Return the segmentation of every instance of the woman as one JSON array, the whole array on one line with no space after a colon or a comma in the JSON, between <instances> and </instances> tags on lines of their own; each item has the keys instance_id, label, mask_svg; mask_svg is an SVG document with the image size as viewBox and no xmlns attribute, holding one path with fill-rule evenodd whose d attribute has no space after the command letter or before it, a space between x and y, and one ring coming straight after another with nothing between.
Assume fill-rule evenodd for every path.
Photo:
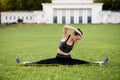
<instances>
[{"instance_id":1,"label":"woman","mask_svg":"<svg viewBox=\"0 0 120 80\"><path fill-rule=\"evenodd\" d=\"M63 28L63 37L60 43L58 48L56 57L55 58L51 58L47 59L34 62L21 62L18 56L16 59L16 62L22 65L39 65L46 64L46 65L50 64L54 65L58 64L65 65L72 65L87 64L95 64L106 65L108 61L108 60L107 56L104 61L98 62L90 62L82 60L75 59L71 58L71 54L70 53L74 46L75 45L76 45L78 41L82 38L83 34L81 30L73 27L74 26L65 25ZM73 30L73 33L71 34L68 33L68 30Z\"/></svg>"}]
</instances>

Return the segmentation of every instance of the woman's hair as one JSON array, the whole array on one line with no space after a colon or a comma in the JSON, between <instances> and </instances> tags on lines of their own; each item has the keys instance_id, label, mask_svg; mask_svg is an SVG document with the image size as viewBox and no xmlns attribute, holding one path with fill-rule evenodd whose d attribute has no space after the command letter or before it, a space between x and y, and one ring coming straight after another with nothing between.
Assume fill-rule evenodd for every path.
<instances>
[{"instance_id":1,"label":"woman's hair","mask_svg":"<svg viewBox=\"0 0 120 80\"><path fill-rule=\"evenodd\" d=\"M77 31L74 31L74 34L77 35L75 36L80 35ZM78 32L79 30L82 35L83 35L83 32L78 28L77 27Z\"/></svg>"}]
</instances>

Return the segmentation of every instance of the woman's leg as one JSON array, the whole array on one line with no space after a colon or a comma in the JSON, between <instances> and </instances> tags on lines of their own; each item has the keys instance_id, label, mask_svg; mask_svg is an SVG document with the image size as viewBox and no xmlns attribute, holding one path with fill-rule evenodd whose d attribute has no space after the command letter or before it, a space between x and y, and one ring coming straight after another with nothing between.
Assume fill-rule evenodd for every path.
<instances>
[{"instance_id":1,"label":"woman's leg","mask_svg":"<svg viewBox=\"0 0 120 80\"><path fill-rule=\"evenodd\" d=\"M68 62L68 65L76 65L85 64L89 64L90 62L84 60L74 59L71 58Z\"/></svg>"},{"instance_id":2,"label":"woman's leg","mask_svg":"<svg viewBox=\"0 0 120 80\"><path fill-rule=\"evenodd\" d=\"M32 63L37 64L57 64L58 62L56 58L48 58L50 59L39 60L41 61L32 62Z\"/></svg>"},{"instance_id":3,"label":"woman's leg","mask_svg":"<svg viewBox=\"0 0 120 80\"><path fill-rule=\"evenodd\" d=\"M96 64L103 65L107 65L108 61L108 57L105 58L104 61L98 62L90 62L83 60L76 59L72 59L71 57L66 58L62 57L59 57L47 59L34 62L21 62L18 56L16 59L16 62L22 65L34 65L47 64L52 64L57 65L55 64L68 65L74 65L87 64Z\"/></svg>"},{"instance_id":4,"label":"woman's leg","mask_svg":"<svg viewBox=\"0 0 120 80\"><path fill-rule=\"evenodd\" d=\"M17 57L16 60L16 62L22 65L34 65L47 64L58 64L58 60L55 58L51 58L47 59L34 62L21 62L19 57Z\"/></svg>"},{"instance_id":5,"label":"woman's leg","mask_svg":"<svg viewBox=\"0 0 120 80\"><path fill-rule=\"evenodd\" d=\"M107 65L108 61L108 57L105 57L104 61L94 62L89 62L84 60L74 59L71 58L68 62L68 65L73 65L86 64L94 64L103 65Z\"/></svg>"}]
</instances>

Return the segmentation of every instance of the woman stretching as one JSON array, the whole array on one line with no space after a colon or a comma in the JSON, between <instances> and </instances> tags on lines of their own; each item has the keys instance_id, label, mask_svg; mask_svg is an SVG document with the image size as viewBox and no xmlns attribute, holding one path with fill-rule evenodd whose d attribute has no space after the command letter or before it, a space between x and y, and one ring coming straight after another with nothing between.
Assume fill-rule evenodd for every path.
<instances>
[{"instance_id":1,"label":"woman stretching","mask_svg":"<svg viewBox=\"0 0 120 80\"><path fill-rule=\"evenodd\" d=\"M56 56L55 58L51 58L47 59L34 62L21 62L19 57L16 58L16 62L21 65L44 65L42 64L46 65L50 65L48 64L53 65L58 65L56 64L65 65L72 65L87 64L95 64L102 65L106 65L108 61L108 60L107 56L104 60L105 61L95 62L90 62L82 60L76 59L74 59L72 58L70 53L74 46L75 45L76 45L78 41L82 38L83 34L81 30L73 27L74 26L65 25L63 28L63 37L59 45ZM68 33L68 30L73 30L73 33L71 34Z\"/></svg>"}]
</instances>

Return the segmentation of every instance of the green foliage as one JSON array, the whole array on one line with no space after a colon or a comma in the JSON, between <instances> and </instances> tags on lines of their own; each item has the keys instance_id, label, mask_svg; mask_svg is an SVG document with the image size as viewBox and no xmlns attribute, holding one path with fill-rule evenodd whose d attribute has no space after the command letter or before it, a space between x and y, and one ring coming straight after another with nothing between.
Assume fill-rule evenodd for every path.
<instances>
[{"instance_id":1,"label":"green foliage","mask_svg":"<svg viewBox=\"0 0 120 80\"><path fill-rule=\"evenodd\" d=\"M13 10L11 11L18 10L42 10L42 6L41 3L49 3L52 1L50 0L0 0L0 5L1 3L0 7L0 11L4 11Z\"/></svg>"},{"instance_id":2,"label":"green foliage","mask_svg":"<svg viewBox=\"0 0 120 80\"><path fill-rule=\"evenodd\" d=\"M120 29L120 25L109 24L91 25L92 24L82 25L83 24L73 25L75 26L83 31L84 35L81 41L76 45L71 53L71 54L73 58L82 59L90 61L99 61L103 60L106 55L109 57L109 62L107 66L94 66L96 65L90 66L79 65L73 66L24 66L20 66L16 64L15 60L16 56L20 56L23 62L24 61L36 61L44 59L49 58L55 57L57 48L60 40L62 37L62 31L63 25L51 25L25 24L21 24L19 25L1 25L0 28L0 79L3 80L119 80L120 78Z\"/></svg>"},{"instance_id":3,"label":"green foliage","mask_svg":"<svg viewBox=\"0 0 120 80\"><path fill-rule=\"evenodd\" d=\"M41 3L51 3L51 0L0 0L0 13L2 11L6 11L10 10L14 11L15 10L42 10L42 6ZM93 1L99 3L100 2L104 3L103 8L103 10L113 10L120 11L120 0L95 0Z\"/></svg>"},{"instance_id":4,"label":"green foliage","mask_svg":"<svg viewBox=\"0 0 120 80\"><path fill-rule=\"evenodd\" d=\"M94 0L95 3L104 3L103 6L103 10L107 10L120 11L120 0Z\"/></svg>"},{"instance_id":5,"label":"green foliage","mask_svg":"<svg viewBox=\"0 0 120 80\"><path fill-rule=\"evenodd\" d=\"M18 22L19 23L23 23L23 19L18 19L17 23Z\"/></svg>"},{"instance_id":6,"label":"green foliage","mask_svg":"<svg viewBox=\"0 0 120 80\"><path fill-rule=\"evenodd\" d=\"M2 2L0 0L0 13L2 10Z\"/></svg>"}]
</instances>

